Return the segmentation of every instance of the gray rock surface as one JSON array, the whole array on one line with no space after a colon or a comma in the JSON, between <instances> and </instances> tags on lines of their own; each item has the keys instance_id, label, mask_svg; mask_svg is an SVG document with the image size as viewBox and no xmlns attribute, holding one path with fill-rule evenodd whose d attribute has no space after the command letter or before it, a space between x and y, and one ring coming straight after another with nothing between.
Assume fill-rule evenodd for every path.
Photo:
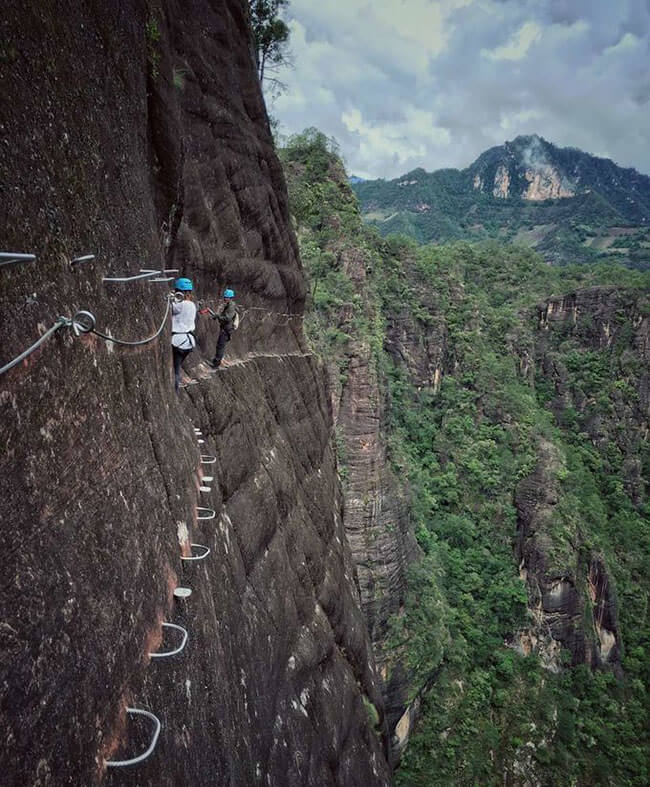
<instances>
[{"instance_id":1,"label":"gray rock surface","mask_svg":"<svg viewBox=\"0 0 650 787\"><path fill-rule=\"evenodd\" d=\"M197 350L188 366L201 382L173 397L168 328L151 344L131 350L64 329L19 367L0 378L2 525L0 545L6 565L0 603L1 767L5 784L272 785L385 785L391 782L381 735L374 730L365 703L373 703L382 718L382 700L343 526L323 371L304 350L300 316L306 290L290 225L283 176L274 152L255 72L243 0L130 3L8 5L0 19L2 96L0 162L2 248L39 253L38 262L0 271L3 362L35 340L60 315L90 308L102 329L129 340L152 334L164 314L163 284L104 285L102 277L166 264L195 279L199 295L213 298L228 283L247 314L225 357L242 360L209 377L199 365L200 353L209 354L216 338L213 323L199 321ZM152 709L164 726L151 759L130 770L104 771L103 758L130 757L147 745L147 726L124 716L125 705ZM161 621L184 624L191 635L183 654L151 661L148 654L176 642ZM186 562L190 541L211 547L206 561ZM91 251L97 261L72 269L69 258ZM171 593L178 584L192 589L192 597L179 603ZM214 509L215 519L196 521L197 504ZM198 491L201 473L215 477L207 493ZM201 452L217 457L212 465L199 465Z\"/></svg>"}]
</instances>

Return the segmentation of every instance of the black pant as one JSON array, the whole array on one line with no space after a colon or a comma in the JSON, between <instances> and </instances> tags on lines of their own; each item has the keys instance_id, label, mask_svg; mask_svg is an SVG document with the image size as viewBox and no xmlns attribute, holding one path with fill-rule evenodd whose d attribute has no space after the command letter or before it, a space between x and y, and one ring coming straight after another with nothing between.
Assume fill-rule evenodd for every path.
<instances>
[{"instance_id":1,"label":"black pant","mask_svg":"<svg viewBox=\"0 0 650 787\"><path fill-rule=\"evenodd\" d=\"M225 353L225 349L226 345L231 338L231 333L227 328L222 326L218 338L213 362L215 366L220 365Z\"/></svg>"},{"instance_id":2,"label":"black pant","mask_svg":"<svg viewBox=\"0 0 650 787\"><path fill-rule=\"evenodd\" d=\"M173 360L175 384L175 389L178 393L181 381L181 367L187 356L191 353L192 349L186 350L172 346L173 354Z\"/></svg>"}]
</instances>

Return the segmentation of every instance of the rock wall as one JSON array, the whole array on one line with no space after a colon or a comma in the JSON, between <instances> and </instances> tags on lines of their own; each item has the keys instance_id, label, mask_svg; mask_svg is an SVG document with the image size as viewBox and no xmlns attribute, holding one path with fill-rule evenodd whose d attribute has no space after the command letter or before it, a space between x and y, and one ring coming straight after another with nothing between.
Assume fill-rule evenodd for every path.
<instances>
[{"instance_id":1,"label":"rock wall","mask_svg":"<svg viewBox=\"0 0 650 787\"><path fill-rule=\"evenodd\" d=\"M617 604L604 561L600 555L590 554L586 566L580 548L579 537L563 548L553 526L561 518L556 509L560 494L556 477L564 458L551 442L541 440L538 447L538 462L535 472L518 484L515 495L518 519L518 532L516 551L521 577L526 581L531 624L525 631L519 632L515 640L517 649L527 655L532 649L539 654L543 666L558 673L561 669L561 645L569 652L572 665L584 663L594 667L608 663L619 669L620 651Z\"/></svg>"},{"instance_id":2,"label":"rock wall","mask_svg":"<svg viewBox=\"0 0 650 787\"><path fill-rule=\"evenodd\" d=\"M574 197L576 193L575 187L555 167L548 165L541 165L535 168L526 169L524 177L530 183L522 195L524 199L534 201Z\"/></svg>"},{"instance_id":3,"label":"rock wall","mask_svg":"<svg viewBox=\"0 0 650 787\"><path fill-rule=\"evenodd\" d=\"M373 703L382 722L382 700L343 526L331 439L331 412L320 368L305 350L300 326L305 286L289 221L283 177L275 156L251 52L245 3L241 0L129 3L8 5L0 19L2 91L0 173L2 248L39 253L37 262L0 270L3 362L35 340L58 316L89 308L101 329L128 340L152 335L164 315L163 283L107 284L101 278L166 264L193 278L200 296L212 298L228 283L247 313L228 351L232 366L211 377L198 362L216 341L212 322L198 324L199 350L188 363L199 383L173 396L168 328L151 344L129 349L63 329L21 365L0 378L0 404L5 449L0 460L4 507L1 545L7 567L0 603L0 695L3 780L5 784L272 785L386 785L390 780L383 739L366 708ZM130 769L105 769L103 759L127 758L146 748L149 731L142 721L125 716L125 706L149 708L163 722L158 746L147 761ZM186 649L175 657L151 660L150 654L178 643L163 621L184 625L190 634ZM205 561L188 561L191 541L211 548ZM95 252L96 261L72 267L71 257ZM197 520L197 504L215 511L214 519ZM178 584L193 590L182 602L171 593ZM214 464L200 464L201 453L215 458Z\"/></svg>"},{"instance_id":4,"label":"rock wall","mask_svg":"<svg viewBox=\"0 0 650 787\"><path fill-rule=\"evenodd\" d=\"M601 285L552 298L538 306L534 358L530 360L529 378L540 375L552 384L551 408L560 421L567 410L577 413L585 436L605 454L612 444L622 455L622 473L626 491L634 505L642 505L647 493L641 457L649 433L650 395L648 364L650 357L650 322L647 316L647 294ZM580 533L557 529L564 515L557 508L561 495L558 477L565 463L561 451L546 439L538 445L538 464L533 474L519 483L515 494L518 513L517 553L521 573L527 582L532 620L531 628L519 636L518 645L523 651L538 650L548 668L559 669L559 643L568 649L574 664L585 663L595 666L608 662L618 672L621 653L616 595L603 555L583 549ZM586 353L597 351L607 363L605 382L620 381L607 407L596 406L595 397L603 394L603 389L588 390L573 379L566 365L570 348L583 352L584 364L590 363Z\"/></svg>"},{"instance_id":5,"label":"rock wall","mask_svg":"<svg viewBox=\"0 0 650 787\"><path fill-rule=\"evenodd\" d=\"M387 650L386 641L389 617L397 613L404 602L407 589L407 569L419 552L411 526L408 490L401 484L392 471L387 455L384 423L385 411L384 392L377 367L377 360L368 339L353 338L347 351L349 358L345 373L345 381L335 396L336 425L342 438L346 472L344 487L344 525L359 577L361 598L379 669L383 678L388 728L392 731L403 713L408 700L409 678L397 667L388 678L387 662L391 655ZM345 274L353 281L362 301L362 309L371 323L375 322L377 305L370 299L367 277L368 260L362 251L346 249L340 254ZM343 316L343 328L355 318L351 311ZM357 333L352 327L349 331L354 338Z\"/></svg>"},{"instance_id":6,"label":"rock wall","mask_svg":"<svg viewBox=\"0 0 650 787\"><path fill-rule=\"evenodd\" d=\"M649 294L633 292L623 288L601 286L584 289L551 299L538 306L538 321L537 362L544 375L553 381L554 388L553 411L559 415L568 408L573 408L584 419L584 428L595 445L604 450L608 441L613 441L625 457L624 477L627 491L635 505L640 505L647 495L647 481L639 458L650 434L650 319L648 315ZM585 350L602 351L611 359L610 377L618 380L627 387L615 392L608 415L594 407L593 395L585 393L580 387L572 386L557 344L568 336Z\"/></svg>"}]
</instances>

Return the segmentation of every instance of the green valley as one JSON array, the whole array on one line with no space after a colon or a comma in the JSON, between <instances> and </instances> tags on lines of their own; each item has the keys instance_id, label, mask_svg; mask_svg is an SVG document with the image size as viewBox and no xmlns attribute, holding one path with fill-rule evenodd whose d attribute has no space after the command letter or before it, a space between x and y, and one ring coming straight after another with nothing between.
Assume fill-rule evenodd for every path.
<instances>
[{"instance_id":1,"label":"green valley","mask_svg":"<svg viewBox=\"0 0 650 787\"><path fill-rule=\"evenodd\" d=\"M410 518L421 551L409 569L409 592L383 633L387 682L394 670L408 675L409 694L404 707L420 707L397 773L397 784L406 786L519 784L640 785L648 783L650 638L647 610L650 591L649 448L650 274L595 257L606 248L644 248L645 229L621 226L622 206L587 193L541 205L499 200L466 187L471 173L410 173L411 183L355 183L364 211L382 231L365 223L333 143L314 128L292 139L281 152L303 259L312 285L306 329L311 344L328 365L334 389L344 389L359 346L365 347L380 385L379 401L366 403L379 411L382 435L393 470L407 488ZM595 264L549 266L540 255L522 246L533 239L541 250L548 235L539 230L565 222L574 211L569 240L585 235L579 246ZM348 271L352 257L364 268L363 290ZM601 213L604 222L619 222L590 235ZM449 245L417 245L434 235ZM346 486L346 455L340 452L340 474ZM383 237L386 225L407 235ZM432 210L413 211L413 205L427 203Z\"/></svg>"}]
</instances>

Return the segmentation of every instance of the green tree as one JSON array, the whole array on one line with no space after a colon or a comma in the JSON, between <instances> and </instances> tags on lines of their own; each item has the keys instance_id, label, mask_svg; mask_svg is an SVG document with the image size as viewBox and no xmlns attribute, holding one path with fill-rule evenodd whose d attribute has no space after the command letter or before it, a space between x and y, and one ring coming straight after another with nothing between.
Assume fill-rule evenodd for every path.
<instances>
[{"instance_id":1,"label":"green tree","mask_svg":"<svg viewBox=\"0 0 650 787\"><path fill-rule=\"evenodd\" d=\"M251 23L254 38L255 54L260 83L265 81L270 85L272 92L281 90L285 87L278 79L269 75L276 73L281 66L290 65L290 54L288 46L290 31L288 25L280 16L289 3L289 0L249 0Z\"/></svg>"}]
</instances>

